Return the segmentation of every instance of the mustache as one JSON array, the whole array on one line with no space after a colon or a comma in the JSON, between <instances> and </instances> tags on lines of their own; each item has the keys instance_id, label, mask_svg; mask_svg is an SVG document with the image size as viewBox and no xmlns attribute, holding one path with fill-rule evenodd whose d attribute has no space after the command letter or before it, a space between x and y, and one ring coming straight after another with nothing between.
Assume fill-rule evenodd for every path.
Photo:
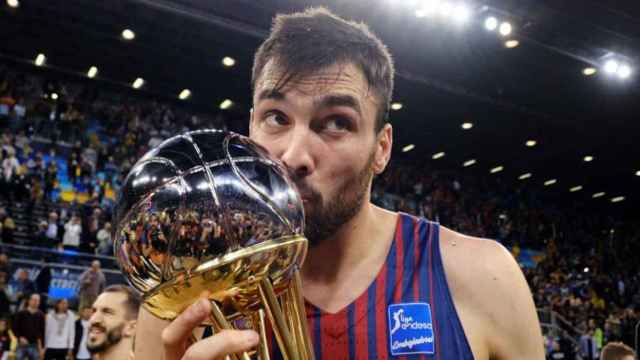
<instances>
[{"instance_id":1,"label":"mustache","mask_svg":"<svg viewBox=\"0 0 640 360\"><path fill-rule=\"evenodd\" d=\"M296 174L296 172L291 169L287 167L288 174L290 178L296 187L301 197L309 201L318 201L322 199L320 192L315 189L303 179L300 175Z\"/></svg>"},{"instance_id":2,"label":"mustache","mask_svg":"<svg viewBox=\"0 0 640 360\"><path fill-rule=\"evenodd\" d=\"M94 324L89 327L89 331L95 330L93 329L99 330L103 332L106 332L106 327L103 326L98 324Z\"/></svg>"}]
</instances>

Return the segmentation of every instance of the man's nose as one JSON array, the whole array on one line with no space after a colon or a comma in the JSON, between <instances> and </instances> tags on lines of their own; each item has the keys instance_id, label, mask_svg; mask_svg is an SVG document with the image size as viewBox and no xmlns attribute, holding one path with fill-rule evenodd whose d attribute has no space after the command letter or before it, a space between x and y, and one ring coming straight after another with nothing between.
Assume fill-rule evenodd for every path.
<instances>
[{"instance_id":1,"label":"man's nose","mask_svg":"<svg viewBox=\"0 0 640 360\"><path fill-rule=\"evenodd\" d=\"M301 178L308 176L315 170L315 164L316 160L312 151L313 149L313 134L308 130L299 130L297 131L293 131L289 137L287 142L282 144L283 148L282 152L279 157L282 162L284 162L287 167L296 177Z\"/></svg>"}]
</instances>

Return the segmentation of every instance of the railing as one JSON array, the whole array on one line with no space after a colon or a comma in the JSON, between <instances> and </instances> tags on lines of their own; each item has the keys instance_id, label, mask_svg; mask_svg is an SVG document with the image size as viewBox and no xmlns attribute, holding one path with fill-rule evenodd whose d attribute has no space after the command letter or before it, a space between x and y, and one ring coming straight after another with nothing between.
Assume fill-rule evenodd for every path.
<instances>
[{"instance_id":1,"label":"railing","mask_svg":"<svg viewBox=\"0 0 640 360\"><path fill-rule=\"evenodd\" d=\"M579 349L579 340L582 332L578 329L565 318L556 312L547 309L539 308L537 310L542 329L544 334L548 334L555 338L563 338L568 340L572 343L575 350ZM577 359L580 357L577 354Z\"/></svg>"},{"instance_id":2,"label":"railing","mask_svg":"<svg viewBox=\"0 0 640 360\"><path fill-rule=\"evenodd\" d=\"M53 263L87 267L95 260L99 260L103 269L111 269L119 271L117 262L115 257L92 254L69 250L59 250L41 247L10 244L1 243L0 246L0 251L8 255L11 260L28 260L40 263L44 262L49 264Z\"/></svg>"}]
</instances>

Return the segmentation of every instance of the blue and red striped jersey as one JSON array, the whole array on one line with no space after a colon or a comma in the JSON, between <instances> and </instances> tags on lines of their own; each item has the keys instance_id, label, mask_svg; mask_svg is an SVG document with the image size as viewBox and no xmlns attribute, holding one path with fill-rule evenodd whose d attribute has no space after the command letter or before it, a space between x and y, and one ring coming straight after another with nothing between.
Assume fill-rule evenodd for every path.
<instances>
[{"instance_id":1,"label":"blue and red striped jersey","mask_svg":"<svg viewBox=\"0 0 640 360\"><path fill-rule=\"evenodd\" d=\"M444 270L439 247L439 224L406 214L399 213L395 235L385 263L368 289L352 303L337 313L326 313L311 304L306 303L307 319L317 360L408 359L451 359L462 360L474 358L453 303ZM281 359L280 353L274 353L272 359Z\"/></svg>"}]
</instances>

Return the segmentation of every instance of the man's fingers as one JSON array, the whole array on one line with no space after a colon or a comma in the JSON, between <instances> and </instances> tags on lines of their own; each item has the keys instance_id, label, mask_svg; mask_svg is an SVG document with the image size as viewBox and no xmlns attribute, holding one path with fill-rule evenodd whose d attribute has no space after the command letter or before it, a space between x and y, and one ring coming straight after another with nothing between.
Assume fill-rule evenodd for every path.
<instances>
[{"instance_id":1,"label":"man's fingers","mask_svg":"<svg viewBox=\"0 0 640 360\"><path fill-rule=\"evenodd\" d=\"M191 335L194 329L202 323L207 317L211 310L211 304L205 299L201 299L189 307L166 327L162 333L162 340L165 350L166 360L177 360L181 359L184 352L186 342Z\"/></svg>"},{"instance_id":2,"label":"man's fingers","mask_svg":"<svg viewBox=\"0 0 640 360\"><path fill-rule=\"evenodd\" d=\"M200 341L189 347L182 360L214 360L227 355L249 350L257 345L259 341L259 336L254 330L224 330L215 335Z\"/></svg>"}]
</instances>

